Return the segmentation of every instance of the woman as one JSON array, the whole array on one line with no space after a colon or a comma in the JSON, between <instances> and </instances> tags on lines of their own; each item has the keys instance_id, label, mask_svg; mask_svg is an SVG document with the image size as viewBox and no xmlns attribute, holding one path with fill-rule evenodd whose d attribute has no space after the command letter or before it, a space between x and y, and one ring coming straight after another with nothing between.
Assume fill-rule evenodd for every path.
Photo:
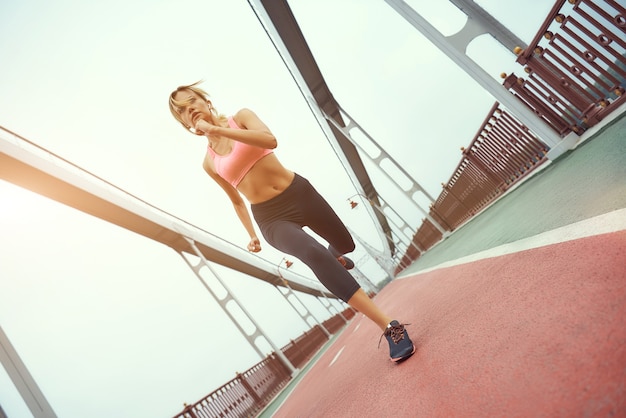
<instances>
[{"instance_id":1,"label":"woman","mask_svg":"<svg viewBox=\"0 0 626 418\"><path fill-rule=\"evenodd\" d=\"M250 109L242 109L230 118L217 112L205 92L194 84L186 86L181 86L171 93L169 100L170 111L186 130L208 139L208 147L203 166L208 175L222 187L230 199L240 220L250 237L247 247L249 251L260 252L261 246L242 194L250 204L250 209L265 240L280 251L295 256L309 266L316 276L328 290L376 323L382 330L389 343L391 360L395 362L405 360L416 351L403 325L394 320L379 309L346 270L355 266L344 254L354 250L355 245L347 229L329 205L317 192L306 179L287 169L281 164L272 150L277 147L277 140L266 125ZM302 229L306 225L329 243L328 249Z\"/></svg>"}]
</instances>

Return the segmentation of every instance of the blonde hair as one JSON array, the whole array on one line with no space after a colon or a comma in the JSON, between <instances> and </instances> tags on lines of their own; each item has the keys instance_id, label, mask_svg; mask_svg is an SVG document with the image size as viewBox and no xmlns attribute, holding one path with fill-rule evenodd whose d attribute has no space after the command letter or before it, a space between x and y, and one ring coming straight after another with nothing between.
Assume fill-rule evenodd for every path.
<instances>
[{"instance_id":1,"label":"blonde hair","mask_svg":"<svg viewBox=\"0 0 626 418\"><path fill-rule=\"evenodd\" d=\"M179 91L188 90L195 94L202 99L208 102L211 114L216 121L226 121L227 117L217 111L217 110L212 104L209 98L209 94L198 86L196 86L202 82L201 80L191 84L177 87L170 95L169 100L169 107L170 111L174 117L186 130L192 129L184 123L181 117L178 109L183 106L187 106L191 103L191 99L179 100L175 100L174 97Z\"/></svg>"}]
</instances>

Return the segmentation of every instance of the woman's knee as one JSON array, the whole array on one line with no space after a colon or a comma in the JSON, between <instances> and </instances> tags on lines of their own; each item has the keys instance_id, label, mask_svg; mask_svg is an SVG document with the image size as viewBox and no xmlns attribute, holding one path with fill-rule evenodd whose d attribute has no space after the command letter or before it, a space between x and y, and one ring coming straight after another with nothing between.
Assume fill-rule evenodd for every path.
<instances>
[{"instance_id":1,"label":"woman's knee","mask_svg":"<svg viewBox=\"0 0 626 418\"><path fill-rule=\"evenodd\" d=\"M321 266L329 262L334 261L335 257L329 253L329 251L321 245L317 246L309 246L304 249L302 256L302 260L314 270L316 267Z\"/></svg>"},{"instance_id":2,"label":"woman's knee","mask_svg":"<svg viewBox=\"0 0 626 418\"><path fill-rule=\"evenodd\" d=\"M332 248L338 253L341 255L353 252L355 249L355 244L351 236L349 235L348 234L347 238L340 241L332 244Z\"/></svg>"},{"instance_id":3,"label":"woman's knee","mask_svg":"<svg viewBox=\"0 0 626 418\"><path fill-rule=\"evenodd\" d=\"M345 252L343 253L349 253L354 251L355 249L355 243L351 236L349 242L349 243Z\"/></svg>"}]
</instances>

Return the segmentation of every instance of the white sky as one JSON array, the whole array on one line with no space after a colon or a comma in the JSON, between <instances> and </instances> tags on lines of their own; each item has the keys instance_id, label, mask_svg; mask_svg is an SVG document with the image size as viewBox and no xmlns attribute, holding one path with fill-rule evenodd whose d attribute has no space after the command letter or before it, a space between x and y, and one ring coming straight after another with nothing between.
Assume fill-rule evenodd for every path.
<instances>
[{"instance_id":1,"label":"white sky","mask_svg":"<svg viewBox=\"0 0 626 418\"><path fill-rule=\"evenodd\" d=\"M200 165L206 142L184 132L169 115L166 98L174 87L201 79L219 110L229 115L242 107L252 108L267 123L279 140L278 156L285 164L311 180L353 231L368 239L377 237L363 209L350 210L347 200L355 192L311 112L246 0L96 1L0 0L0 124L158 207L243 247L248 240L223 192L203 173ZM174 250L0 180L0 323L59 417L167 417L173 415L260 360ZM377 142L435 197L460 160L460 147L468 145L495 100L455 66L381 0L300 0L289 2L336 100ZM272 286L219 267L220 272L278 347L309 328ZM533 0L523 4L486 0L478 2L528 43L553 2ZM513 64L513 56L487 37L473 42L469 54L497 79L501 72L522 71ZM465 18L448 3L414 0L411 4L446 35L457 32ZM380 195L417 228L423 216L391 189L374 167L370 172ZM4 370L0 367L0 404L10 418L31 416ZM354 257L375 283L385 276L359 247ZM320 321L330 316L314 298L300 296ZM278 264L283 255L265 245L262 256ZM306 275L308 270L296 262L293 268ZM372 351L379 335L373 335Z\"/></svg>"}]
</instances>

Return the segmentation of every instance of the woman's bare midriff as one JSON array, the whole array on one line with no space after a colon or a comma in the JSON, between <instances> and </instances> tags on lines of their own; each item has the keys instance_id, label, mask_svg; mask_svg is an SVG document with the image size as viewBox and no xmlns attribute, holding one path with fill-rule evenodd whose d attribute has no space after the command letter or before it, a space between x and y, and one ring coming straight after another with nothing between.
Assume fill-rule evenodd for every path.
<instances>
[{"instance_id":1,"label":"woman's bare midriff","mask_svg":"<svg viewBox=\"0 0 626 418\"><path fill-rule=\"evenodd\" d=\"M242 193L251 204L261 203L267 201L283 192L292 182L295 175L292 171L285 169L276 156L272 153L265 156L256 163L244 177L237 187L238 191Z\"/></svg>"}]
</instances>

